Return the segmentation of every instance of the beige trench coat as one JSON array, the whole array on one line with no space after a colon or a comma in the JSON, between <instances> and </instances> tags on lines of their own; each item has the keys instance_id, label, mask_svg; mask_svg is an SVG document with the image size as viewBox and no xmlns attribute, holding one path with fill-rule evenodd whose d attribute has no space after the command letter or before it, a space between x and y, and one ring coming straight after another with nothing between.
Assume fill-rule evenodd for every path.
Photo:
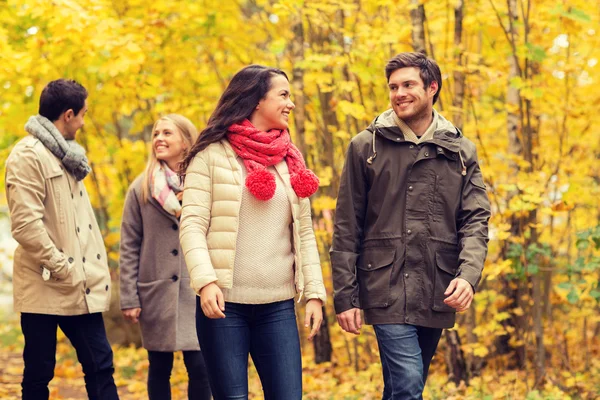
<instances>
[{"instance_id":1,"label":"beige trench coat","mask_svg":"<svg viewBox=\"0 0 600 400\"><path fill-rule=\"evenodd\" d=\"M83 182L77 180L66 171L61 162L36 137L28 136L15 145L6 162L6 192L11 220L11 234L19 244L15 252L13 270L14 311L58 315L77 315L105 311L109 308L111 292L107 256L101 234ZM43 280L44 268L50 272L49 280Z\"/></svg>"}]
</instances>

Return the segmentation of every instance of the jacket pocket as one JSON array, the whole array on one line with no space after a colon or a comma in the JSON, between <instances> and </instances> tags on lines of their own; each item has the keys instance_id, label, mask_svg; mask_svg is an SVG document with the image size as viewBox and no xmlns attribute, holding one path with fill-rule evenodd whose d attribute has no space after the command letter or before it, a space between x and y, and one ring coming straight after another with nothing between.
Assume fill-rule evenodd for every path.
<instances>
[{"instance_id":1,"label":"jacket pocket","mask_svg":"<svg viewBox=\"0 0 600 400\"><path fill-rule=\"evenodd\" d=\"M362 309L378 308L384 308L389 306L390 302L390 283L396 249L392 247L387 247L383 248L372 248L364 249L357 261L357 277L359 288L359 294L360 304Z\"/></svg>"},{"instance_id":2,"label":"jacket pocket","mask_svg":"<svg viewBox=\"0 0 600 400\"><path fill-rule=\"evenodd\" d=\"M433 301L432 310L439 312L455 312L455 309L445 304L444 301L446 297L444 293L451 282L455 277L458 265L458 255L456 252L438 251L435 255L435 262L436 266L435 271L434 282Z\"/></svg>"}]
</instances>

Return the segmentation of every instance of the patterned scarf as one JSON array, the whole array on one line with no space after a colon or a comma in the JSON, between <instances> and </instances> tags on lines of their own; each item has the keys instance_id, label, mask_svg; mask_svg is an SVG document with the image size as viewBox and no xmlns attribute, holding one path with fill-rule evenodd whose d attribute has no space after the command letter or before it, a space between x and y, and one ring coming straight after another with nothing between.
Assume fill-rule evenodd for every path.
<instances>
[{"instance_id":1,"label":"patterned scarf","mask_svg":"<svg viewBox=\"0 0 600 400\"><path fill-rule=\"evenodd\" d=\"M67 171L69 172L79 181L83 180L91 171L85 152L85 149L73 140L66 140L50 120L40 115L31 116L25 126L26 131L41 141L44 146L54 155L59 158Z\"/></svg>"},{"instance_id":2,"label":"patterned scarf","mask_svg":"<svg viewBox=\"0 0 600 400\"><path fill-rule=\"evenodd\" d=\"M158 162L151 172L150 181L150 188L152 196L168 213L177 217L178 219L181 212L181 205L177 196L177 194L183 190L180 184L180 180L178 175L168 167L166 163Z\"/></svg>"},{"instance_id":3,"label":"patterned scarf","mask_svg":"<svg viewBox=\"0 0 600 400\"><path fill-rule=\"evenodd\" d=\"M292 142L288 130L278 130L274 129L267 132L258 130L247 118L240 124L234 124L229 127L227 137L237 155L241 157L248 172L245 184L249 191L257 198L261 200L268 200L272 198L275 192L276 185L275 176L266 169L285 159L290 175L290 181L293 189L298 196L302 198L309 197L317 191L319 186L319 181L316 175L306 167L302 154Z\"/></svg>"}]
</instances>

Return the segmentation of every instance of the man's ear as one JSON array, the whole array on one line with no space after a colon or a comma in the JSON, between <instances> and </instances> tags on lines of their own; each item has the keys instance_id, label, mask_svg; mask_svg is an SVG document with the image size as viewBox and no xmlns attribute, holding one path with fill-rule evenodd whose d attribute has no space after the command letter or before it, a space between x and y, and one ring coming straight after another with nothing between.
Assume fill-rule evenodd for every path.
<instances>
[{"instance_id":1,"label":"man's ear","mask_svg":"<svg viewBox=\"0 0 600 400\"><path fill-rule=\"evenodd\" d=\"M438 82L434 80L435 81L432 81L429 88L431 92L432 96L436 94L439 88L438 86Z\"/></svg>"},{"instance_id":2,"label":"man's ear","mask_svg":"<svg viewBox=\"0 0 600 400\"><path fill-rule=\"evenodd\" d=\"M69 109L64 112L63 118L65 122L69 122L69 120L75 116L74 111L71 109Z\"/></svg>"}]
</instances>

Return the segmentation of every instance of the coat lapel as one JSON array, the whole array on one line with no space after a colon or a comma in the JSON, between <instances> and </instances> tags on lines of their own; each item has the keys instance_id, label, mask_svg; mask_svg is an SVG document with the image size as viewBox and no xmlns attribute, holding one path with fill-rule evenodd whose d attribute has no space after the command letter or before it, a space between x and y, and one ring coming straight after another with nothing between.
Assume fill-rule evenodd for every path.
<instances>
[{"instance_id":1,"label":"coat lapel","mask_svg":"<svg viewBox=\"0 0 600 400\"><path fill-rule=\"evenodd\" d=\"M174 222L178 224L179 224L179 220L173 215L172 215L165 210L164 209L158 202L157 200L150 196L149 199L149 203L151 204L158 209L161 213Z\"/></svg>"}]
</instances>

